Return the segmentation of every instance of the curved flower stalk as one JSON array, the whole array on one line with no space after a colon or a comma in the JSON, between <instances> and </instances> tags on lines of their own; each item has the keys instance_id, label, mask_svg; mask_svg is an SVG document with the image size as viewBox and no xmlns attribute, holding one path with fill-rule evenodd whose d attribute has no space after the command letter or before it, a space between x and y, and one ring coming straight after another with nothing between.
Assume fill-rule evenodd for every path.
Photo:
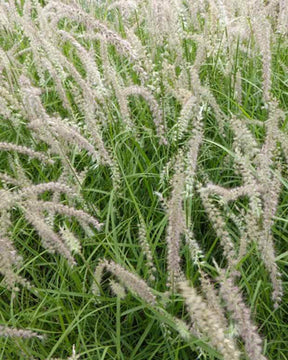
<instances>
[{"instance_id":1,"label":"curved flower stalk","mask_svg":"<svg viewBox=\"0 0 288 360\"><path fill-rule=\"evenodd\" d=\"M94 280L92 287L92 292L98 297L100 293L101 282L105 271L111 273L120 283L110 280L110 286L114 294L123 299L126 295L124 288L125 288L133 293L167 320L168 324L178 331L181 337L188 341L193 338L198 338L207 341L207 336L209 345L218 350L225 360L233 359L238 360L243 357L236 344L235 332L232 338L230 326L232 317L236 331L236 336L242 338L245 344L245 349L250 360L258 359L265 360L266 358L262 353L262 341L251 319L251 311L244 302L240 291L234 283L235 279L231 276L227 278L225 269L218 269L220 275L218 279L220 286L219 290L215 289L213 284L205 273L201 269L201 285L203 297L193 286L189 285L188 280L178 281L177 286L184 299L190 319L190 324L176 317L170 315L162 306L160 298L165 299L165 302L169 301L166 294L157 292L151 288L141 279L138 276L112 261L102 260L95 269ZM225 302L225 307L222 306L221 297ZM157 293L157 299L154 293ZM225 310L227 307L228 313Z\"/></svg>"},{"instance_id":2,"label":"curved flower stalk","mask_svg":"<svg viewBox=\"0 0 288 360\"><path fill-rule=\"evenodd\" d=\"M257 331L256 326L252 323L251 318L251 311L244 302L239 288L234 284L233 277L229 276L229 277L226 276L225 271L221 270L219 279L220 287L220 294L225 301L226 306L235 321L237 330L239 331L239 334L243 339L245 343L245 348L250 360L267 360L267 358L262 355L262 341Z\"/></svg>"},{"instance_id":3,"label":"curved flower stalk","mask_svg":"<svg viewBox=\"0 0 288 360\"><path fill-rule=\"evenodd\" d=\"M177 157L174 167L175 173L172 179L172 189L171 196L167 203L167 207L168 223L166 239L167 245L167 259L168 279L167 286L175 292L176 285L183 275L182 272L180 262L180 254L181 236L185 231L185 227L183 207L183 195L185 182L185 178L183 175L184 169L183 158L184 154L181 150Z\"/></svg>"},{"instance_id":4,"label":"curved flower stalk","mask_svg":"<svg viewBox=\"0 0 288 360\"><path fill-rule=\"evenodd\" d=\"M122 298L126 295L123 287L128 289L148 305L164 316L169 318L169 323L173 322L173 327L178 331L181 337L188 339L191 337L197 337L202 339L208 336L211 346L216 348L223 356L224 359L240 359L240 353L237 348L234 341L228 334L227 324L223 309L219 307L219 300L216 293L208 283L208 279L203 276L203 291L209 289L208 294L213 294L215 298L216 303L212 306L204 300L201 296L197 294L196 290L188 285L187 281L178 282L177 284L185 300L191 319L191 323L190 327L181 319L172 316L159 306L155 295L153 289L148 286L145 282L133 273L125 269L121 266L112 261L102 260L95 269L94 276L94 281L92 287L92 292L98 297L100 294L100 286L105 270L111 273L121 283L116 283L110 280L110 286L114 294Z\"/></svg>"},{"instance_id":5,"label":"curved flower stalk","mask_svg":"<svg viewBox=\"0 0 288 360\"><path fill-rule=\"evenodd\" d=\"M46 163L49 164L53 165L54 163L53 159L50 158L43 153L41 152L36 151L28 147L17 145L12 143L0 142L0 150L11 151L15 151L18 153L23 154L29 156L29 158L34 158Z\"/></svg>"},{"instance_id":6,"label":"curved flower stalk","mask_svg":"<svg viewBox=\"0 0 288 360\"><path fill-rule=\"evenodd\" d=\"M24 285L29 285L24 279L15 273L14 268L21 265L21 259L17 254L9 238L12 222L10 212L17 207L22 211L26 220L33 225L35 229L41 237L43 246L52 253L57 252L66 258L71 265L75 265L75 261L72 252L79 249L79 240L74 239L74 246L71 246L71 242L67 241L67 233L60 229L58 232L54 230L54 225L51 221L49 214L61 214L67 217L73 217L78 220L81 225L92 226L99 231L102 225L93 217L86 212L60 203L55 201L44 201L39 199L40 195L48 191L51 192L63 193L73 198L76 195L72 189L65 184L53 182L35 185L29 185L16 190L0 189L0 232L1 236L0 245L1 250L0 261L0 270L4 277L5 282L9 288L17 290L16 283Z\"/></svg>"},{"instance_id":7,"label":"curved flower stalk","mask_svg":"<svg viewBox=\"0 0 288 360\"><path fill-rule=\"evenodd\" d=\"M156 298L149 286L145 283L146 282L131 272L125 269L121 266L113 261L103 260L98 265L95 270L94 276L95 282L92 286L92 291L95 295L99 294L99 287L101 283L103 272L105 269L110 272L115 276L116 276L121 283L125 287L138 296L148 304L152 305L152 306L156 304Z\"/></svg>"},{"instance_id":8,"label":"curved flower stalk","mask_svg":"<svg viewBox=\"0 0 288 360\"><path fill-rule=\"evenodd\" d=\"M234 342L230 337L226 335L225 330L222 326L222 321L218 318L218 313L211 310L208 305L201 296L197 294L196 290L192 287L189 286L188 282L180 282L179 285L182 294L185 300L189 314L191 318L196 324L197 328L199 328L200 332L209 337L209 339L214 347L219 350L225 360L231 359L236 360L240 359L240 352L238 351Z\"/></svg>"},{"instance_id":9,"label":"curved flower stalk","mask_svg":"<svg viewBox=\"0 0 288 360\"><path fill-rule=\"evenodd\" d=\"M157 102L153 96L147 89L137 86L131 86L129 87L124 89L123 92L126 97L133 95L139 95L143 97L147 102L153 114L155 126L156 126L157 133L160 139L161 143L167 145L167 140L165 137L165 126L163 122L163 116L160 107Z\"/></svg>"},{"instance_id":10,"label":"curved flower stalk","mask_svg":"<svg viewBox=\"0 0 288 360\"><path fill-rule=\"evenodd\" d=\"M37 333L33 331L26 329L19 329L2 325L0 325L0 337L18 337L26 339L32 338L36 338L35 337L42 340L45 337Z\"/></svg>"},{"instance_id":11,"label":"curved flower stalk","mask_svg":"<svg viewBox=\"0 0 288 360\"><path fill-rule=\"evenodd\" d=\"M12 241L9 238L5 237L1 234L0 241L0 272L4 277L3 282L6 287L14 292L19 290L17 284L28 287L30 286L28 281L24 278L16 273L15 269L19 269L22 263L22 256L18 255L16 250L13 245ZM0 225L3 226L3 219L0 215Z\"/></svg>"},{"instance_id":12,"label":"curved flower stalk","mask_svg":"<svg viewBox=\"0 0 288 360\"><path fill-rule=\"evenodd\" d=\"M245 197L249 199L249 205L244 216L244 224L233 217L234 222L241 233L245 229L247 236L241 238L246 244L242 243L240 252L242 257L245 255L243 251L247 248L248 242L256 242L260 253L266 267L269 273L273 287L273 298L275 307L278 307L280 301L282 296L282 283L276 262L272 231L273 219L276 213L281 189L281 181L280 181L282 169L279 154L278 142L280 139L279 121L283 118L283 113L279 108L277 102L270 102L268 119L263 123L266 130L266 135L264 143L261 147L256 142L252 134L245 123L240 120L232 119L231 124L235 134L233 146L235 151L234 156L234 168L242 177L243 185L233 188L226 188L213 184L208 184L200 189L200 193L204 205L218 236L223 244L226 255L232 267L239 259L236 260L236 253L231 239L225 224L225 219L220 210L213 202L211 198L213 194L219 196L223 204L227 204L232 201Z\"/></svg>"}]
</instances>

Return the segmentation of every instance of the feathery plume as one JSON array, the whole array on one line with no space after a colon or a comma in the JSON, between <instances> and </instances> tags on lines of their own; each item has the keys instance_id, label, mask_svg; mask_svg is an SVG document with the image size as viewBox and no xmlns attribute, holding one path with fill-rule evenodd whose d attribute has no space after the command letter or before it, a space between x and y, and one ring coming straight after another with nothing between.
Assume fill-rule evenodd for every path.
<instances>
[{"instance_id":1,"label":"feathery plume","mask_svg":"<svg viewBox=\"0 0 288 360\"><path fill-rule=\"evenodd\" d=\"M235 285L231 276L227 277L223 269L220 273L219 281L220 285L220 293L222 297L225 301L227 308L230 311L233 318L236 322L236 326L239 332L239 334L243 339L245 343L245 349L248 355L251 360L267 360L262 354L262 346L261 348L262 341L259 335L258 335L256 326L252 323L251 318L251 311L245 304L242 298L239 288Z\"/></svg>"},{"instance_id":2,"label":"feathery plume","mask_svg":"<svg viewBox=\"0 0 288 360\"><path fill-rule=\"evenodd\" d=\"M104 269L110 272L121 281L122 284L130 291L138 296L148 304L152 305L152 306L156 304L156 297L152 292L150 288L145 282L145 281L140 278L131 272L123 268L123 267L111 260L109 261L103 259L95 269L95 278L97 282L97 287L93 284L92 288L92 292L97 295L99 290L98 289L99 285L100 285Z\"/></svg>"},{"instance_id":3,"label":"feathery plume","mask_svg":"<svg viewBox=\"0 0 288 360\"><path fill-rule=\"evenodd\" d=\"M20 329L9 327L4 325L0 325L0 336L5 337L19 337L27 339L31 338L35 338L35 337L42 340L43 338L43 336L33 331L26 329Z\"/></svg>"},{"instance_id":4,"label":"feathery plume","mask_svg":"<svg viewBox=\"0 0 288 360\"><path fill-rule=\"evenodd\" d=\"M221 326L221 321L219 318L218 313L210 309L208 305L200 295L198 295L195 289L189 285L187 281L179 283L179 287L184 298L190 316L192 321L194 321L201 332L204 336L208 336L211 343L222 355L225 360L240 360L240 353L237 349L232 339L226 335L226 329Z\"/></svg>"},{"instance_id":5,"label":"feathery plume","mask_svg":"<svg viewBox=\"0 0 288 360\"><path fill-rule=\"evenodd\" d=\"M172 292L175 290L175 286L180 279L182 275L180 264L180 252L181 236L185 230L185 218L183 208L183 197L185 178L183 174L184 172L183 152L180 149L174 167L175 174L173 176L172 181L172 190L170 198L167 203L167 207L168 223L166 239L168 251L167 256L168 280L167 286L172 288Z\"/></svg>"},{"instance_id":6,"label":"feathery plume","mask_svg":"<svg viewBox=\"0 0 288 360\"><path fill-rule=\"evenodd\" d=\"M150 275L149 278L150 282L155 280L156 270L153 260L152 252L147 237L147 232L146 225L143 218L142 219L141 217L139 225L138 223L139 233L139 239L141 247L147 260L147 267L148 265Z\"/></svg>"}]
</instances>

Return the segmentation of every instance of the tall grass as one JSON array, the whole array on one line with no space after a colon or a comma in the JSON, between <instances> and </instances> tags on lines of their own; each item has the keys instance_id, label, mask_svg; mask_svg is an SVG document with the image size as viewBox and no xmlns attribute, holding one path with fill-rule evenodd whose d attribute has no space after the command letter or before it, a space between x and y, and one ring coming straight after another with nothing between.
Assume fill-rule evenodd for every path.
<instances>
[{"instance_id":1,"label":"tall grass","mask_svg":"<svg viewBox=\"0 0 288 360\"><path fill-rule=\"evenodd\" d=\"M79 1L0 0L0 258L1 290L0 359L152 359L288 359L287 314L287 172L288 150L287 121L287 50L288 6L285 1L184 1L180 0L112 1L99 2Z\"/></svg>"}]
</instances>

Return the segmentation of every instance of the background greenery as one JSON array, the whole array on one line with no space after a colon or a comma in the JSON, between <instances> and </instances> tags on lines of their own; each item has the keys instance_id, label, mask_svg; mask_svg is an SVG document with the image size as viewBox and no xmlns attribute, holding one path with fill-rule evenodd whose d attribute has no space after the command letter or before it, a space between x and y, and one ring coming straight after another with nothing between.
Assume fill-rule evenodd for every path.
<instances>
[{"instance_id":1,"label":"background greenery","mask_svg":"<svg viewBox=\"0 0 288 360\"><path fill-rule=\"evenodd\" d=\"M78 170L90 167L82 191L86 206L104 225L101 230L88 237L75 221L70 222L71 228L82 240L82 254L75 256L78 264L71 269L61 256L49 254L42 246L36 232L25 220L17 208L13 211L14 222L12 236L15 246L24 259L24 264L18 271L34 285L32 289L20 288L13 298L5 287L0 287L0 323L15 327L32 329L46 335L45 340L0 338L0 359L48 359L55 357L65 358L71 355L73 343L81 359L102 360L209 359L219 358L218 354L198 340L183 341L169 320L130 293L123 300L113 295L108 285L108 276L104 279L100 297L96 298L90 291L95 267L101 258L108 258L139 274L142 278L148 280L150 274L139 242L138 223L143 218L148 230L147 236L152 249L157 270L155 289L164 293L166 286L166 248L165 236L167 216L157 194L170 195L169 174L161 180L166 163L187 143L188 135L178 142L170 141L167 147L159 144L159 140L155 135L152 117L148 107L144 100L132 97L129 106L137 127L138 138L121 127L121 118L116 99L111 97L109 105L113 122L108 122L104 132L104 137L118 163L121 177L120 189L114 190L110 170L103 166L95 164L85 152L75 150L71 155L71 163ZM288 310L287 306L288 224L288 183L285 172L282 179L283 189L273 230L278 265L281 272L284 286L284 296L279 308L274 311L271 299L271 284L257 248L253 244L239 266L241 274L239 285L252 312L260 334L264 340L264 353L268 359L288 360ZM242 85L242 106L235 99L234 80L237 68L227 77L220 71L217 62L226 59L208 57L201 67L200 80L209 87L223 112L240 114L249 119L266 120L267 116L261 93L261 61L254 58L249 58L239 51L235 63L241 69ZM231 150L233 137L228 128L226 138L220 134L216 120L209 108L204 115L205 135L198 160L198 180L209 178L212 182L229 187L238 185L242 178L235 173L228 155ZM213 259L220 265L226 265L218 239L205 213L199 196L195 193L192 199L185 200L185 212L189 222L193 224L195 236L204 253L205 269L212 277L216 274ZM273 45L272 60L272 92L286 115L288 110L288 82L287 78L288 58L287 45L279 34L277 43ZM11 163L11 157L18 160L27 177L35 183L57 180L62 170L60 162L44 168L38 160L29 160L27 156L0 152L0 168L6 171ZM33 143L33 137L24 125L15 127L12 121L2 118L0 124L0 140L25 145ZM47 111L66 115L52 80L46 83L46 90L41 97ZM172 130L181 108L175 99L162 97L168 128ZM199 274L195 265L191 262L187 245L181 248L184 272L196 287L199 283ZM109 50L122 77L131 76L131 65L121 59L112 45ZM168 306L169 312L182 318L186 318L185 307L180 296L175 295ZM196 45L192 42L187 41L186 63L192 65L196 54ZM16 40L1 32L0 43L3 50ZM81 72L81 64L67 45L63 50ZM260 144L264 137L262 129L256 125L251 127ZM32 63L29 72L36 85L39 81ZM154 59L156 66L161 67L161 47ZM232 237L237 238L233 225L228 222L227 227ZM104 13L96 16L111 22L111 13ZM113 21L121 23L121 16L115 12ZM287 116L283 128L287 129ZM141 39L145 44L144 30Z\"/></svg>"}]
</instances>

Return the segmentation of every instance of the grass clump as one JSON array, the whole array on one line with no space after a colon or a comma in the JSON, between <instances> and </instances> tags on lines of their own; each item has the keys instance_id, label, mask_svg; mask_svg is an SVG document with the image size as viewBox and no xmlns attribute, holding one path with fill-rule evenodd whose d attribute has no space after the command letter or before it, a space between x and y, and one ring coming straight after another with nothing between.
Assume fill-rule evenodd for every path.
<instances>
[{"instance_id":1,"label":"grass clump","mask_svg":"<svg viewBox=\"0 0 288 360\"><path fill-rule=\"evenodd\" d=\"M101 2L75 1L1 0L0 5L0 298L1 317L0 332L0 359L87 359L94 360L189 359L194 358L234 360L287 359L287 225L287 168L288 152L287 121L287 7L282 1L243 1L240 7L236 1L113 1Z\"/></svg>"}]
</instances>

